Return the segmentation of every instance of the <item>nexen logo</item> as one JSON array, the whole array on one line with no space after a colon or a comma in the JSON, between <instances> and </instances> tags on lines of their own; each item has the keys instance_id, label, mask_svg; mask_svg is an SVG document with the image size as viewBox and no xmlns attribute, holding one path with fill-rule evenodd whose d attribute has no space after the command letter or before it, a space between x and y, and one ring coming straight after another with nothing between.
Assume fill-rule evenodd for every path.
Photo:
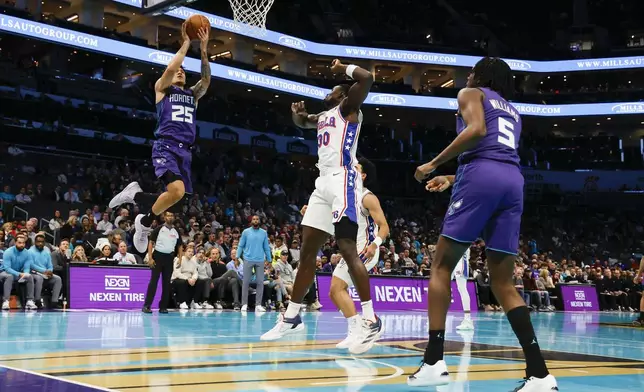
<instances>
[{"instance_id":1,"label":"nexen logo","mask_svg":"<svg viewBox=\"0 0 644 392\"><path fill-rule=\"evenodd\" d=\"M387 94L377 94L372 96L370 100L373 103L389 105L404 105L406 102L404 98L395 95Z\"/></svg>"},{"instance_id":2,"label":"nexen logo","mask_svg":"<svg viewBox=\"0 0 644 392\"><path fill-rule=\"evenodd\" d=\"M172 60L173 56L167 53L163 52L151 52L148 56L151 61L158 63L167 65L171 60Z\"/></svg>"},{"instance_id":3,"label":"nexen logo","mask_svg":"<svg viewBox=\"0 0 644 392\"><path fill-rule=\"evenodd\" d=\"M283 45L298 49L306 49L306 44L301 40L297 38L288 36L280 36L278 42Z\"/></svg>"},{"instance_id":4,"label":"nexen logo","mask_svg":"<svg viewBox=\"0 0 644 392\"><path fill-rule=\"evenodd\" d=\"M631 103L627 104L620 104L616 105L611 108L611 111L615 113L640 113L644 112L644 104L640 103Z\"/></svg>"},{"instance_id":5,"label":"nexen logo","mask_svg":"<svg viewBox=\"0 0 644 392\"><path fill-rule=\"evenodd\" d=\"M531 69L531 64L528 63L523 61L517 60L505 60L508 65L509 65L511 69L516 70L526 70Z\"/></svg>"},{"instance_id":6,"label":"nexen logo","mask_svg":"<svg viewBox=\"0 0 644 392\"><path fill-rule=\"evenodd\" d=\"M130 276L123 276L105 275L105 290L130 290Z\"/></svg>"}]
</instances>

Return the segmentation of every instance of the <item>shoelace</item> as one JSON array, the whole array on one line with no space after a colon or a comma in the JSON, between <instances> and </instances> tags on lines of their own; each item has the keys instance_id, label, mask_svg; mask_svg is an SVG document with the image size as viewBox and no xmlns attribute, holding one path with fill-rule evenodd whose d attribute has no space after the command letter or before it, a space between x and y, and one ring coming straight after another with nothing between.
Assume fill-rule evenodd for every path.
<instances>
[{"instance_id":1,"label":"shoelace","mask_svg":"<svg viewBox=\"0 0 644 392\"><path fill-rule=\"evenodd\" d=\"M515 388L513 392L517 392L521 390L530 380L529 378L525 377L524 378L524 379L518 382L521 384L521 385Z\"/></svg>"}]
</instances>

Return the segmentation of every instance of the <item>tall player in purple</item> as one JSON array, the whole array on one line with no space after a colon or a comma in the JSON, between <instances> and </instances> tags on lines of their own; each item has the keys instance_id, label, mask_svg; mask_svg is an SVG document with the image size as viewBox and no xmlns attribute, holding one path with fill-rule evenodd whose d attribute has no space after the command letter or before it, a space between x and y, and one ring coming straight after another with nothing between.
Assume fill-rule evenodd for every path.
<instances>
[{"instance_id":1,"label":"tall player in purple","mask_svg":"<svg viewBox=\"0 0 644 392\"><path fill-rule=\"evenodd\" d=\"M556 379L548 371L533 329L528 308L511 281L519 242L519 233L523 208L523 195L524 179L521 172L517 151L522 125L518 111L505 100L514 92L514 84L510 68L503 60L496 58L483 58L474 67L468 78L467 86L458 93L457 138L433 160L417 168L415 177L420 183L443 164L458 156L459 167L455 176L437 176L428 181L426 187L428 191L441 192L453 186L451 200L437 245L428 290L430 332L422 366L407 379L410 386L435 386L449 383L449 374L443 357L444 353L445 321L451 298L451 274L459 260L473 241L482 236L487 245L487 260L492 290L507 314L508 319L523 349L527 364L525 381L514 392L549 392L558 390Z\"/></svg>"},{"instance_id":2,"label":"tall player in purple","mask_svg":"<svg viewBox=\"0 0 644 392\"><path fill-rule=\"evenodd\" d=\"M147 251L150 226L165 211L180 202L186 193L192 193L191 171L192 149L196 136L196 114L197 102L206 92L210 84L211 70L208 58L207 47L209 39L209 29L202 28L198 33L201 53L201 78L197 84L185 89L186 77L182 64L192 43L186 32L186 22L182 26L183 42L181 48L170 62L162 75L155 84L156 105L158 120L155 134L157 138L152 149L152 160L156 176L166 184L166 191L157 197L151 209L146 215L140 214L135 219L135 233L133 239L135 248L142 253ZM148 199L137 182L132 182L109 202L109 206L113 208L122 204L143 202Z\"/></svg>"}]
</instances>

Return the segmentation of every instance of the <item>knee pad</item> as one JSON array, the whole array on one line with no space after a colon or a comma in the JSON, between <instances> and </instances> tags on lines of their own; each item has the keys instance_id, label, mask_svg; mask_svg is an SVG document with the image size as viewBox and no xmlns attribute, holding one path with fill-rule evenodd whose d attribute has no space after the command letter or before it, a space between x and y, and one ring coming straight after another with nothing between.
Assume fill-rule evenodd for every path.
<instances>
[{"instance_id":1,"label":"knee pad","mask_svg":"<svg viewBox=\"0 0 644 392\"><path fill-rule=\"evenodd\" d=\"M357 237L358 227L358 223L352 222L349 218L345 216L338 222L334 224L335 230L335 235L336 239L344 239L356 241Z\"/></svg>"}]
</instances>

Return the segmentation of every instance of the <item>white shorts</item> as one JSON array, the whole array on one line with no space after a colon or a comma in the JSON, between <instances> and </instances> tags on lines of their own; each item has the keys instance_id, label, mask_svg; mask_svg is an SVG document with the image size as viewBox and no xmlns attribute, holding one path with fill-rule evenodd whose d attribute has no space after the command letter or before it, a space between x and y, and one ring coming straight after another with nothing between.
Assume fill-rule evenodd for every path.
<instances>
[{"instance_id":1,"label":"white shorts","mask_svg":"<svg viewBox=\"0 0 644 392\"><path fill-rule=\"evenodd\" d=\"M346 282L349 287L354 286L353 282L349 273L348 266L344 259L341 259L333 272L333 276L338 278ZM368 272L372 270L377 264L379 260L379 249L377 249L374 255L371 259L364 260L364 265ZM364 252L360 254L361 257Z\"/></svg>"},{"instance_id":2,"label":"white shorts","mask_svg":"<svg viewBox=\"0 0 644 392\"><path fill-rule=\"evenodd\" d=\"M338 169L317 178L315 182L315 189L311 195L307 205L307 209L301 223L304 226L312 227L326 232L332 235L336 232L333 224L339 222L342 218L346 216L353 222L358 223L358 215L361 211L362 181L361 177L355 168L338 168Z\"/></svg>"}]
</instances>

